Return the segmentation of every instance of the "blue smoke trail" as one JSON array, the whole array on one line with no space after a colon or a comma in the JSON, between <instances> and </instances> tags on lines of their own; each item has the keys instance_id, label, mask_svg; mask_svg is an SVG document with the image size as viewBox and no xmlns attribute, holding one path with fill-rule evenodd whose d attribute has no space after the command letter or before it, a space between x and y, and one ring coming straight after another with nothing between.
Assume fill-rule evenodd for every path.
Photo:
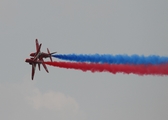
<instances>
[{"instance_id":1,"label":"blue smoke trail","mask_svg":"<svg viewBox=\"0 0 168 120\"><path fill-rule=\"evenodd\" d=\"M73 54L56 54L51 56L64 60L66 60L80 62L85 62L100 63L117 64L159 64L168 63L168 57L166 57L155 55L146 56L142 55L141 56L134 54L136 55L127 56L129 55L118 55L102 54L103 55L97 54L88 55L86 54L77 54L79 55Z\"/></svg>"}]
</instances>

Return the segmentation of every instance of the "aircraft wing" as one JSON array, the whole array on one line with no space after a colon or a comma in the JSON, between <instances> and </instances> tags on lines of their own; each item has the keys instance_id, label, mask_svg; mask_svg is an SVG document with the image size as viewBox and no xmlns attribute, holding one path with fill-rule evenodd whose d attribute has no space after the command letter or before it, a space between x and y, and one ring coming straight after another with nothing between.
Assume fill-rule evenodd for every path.
<instances>
[{"instance_id":1,"label":"aircraft wing","mask_svg":"<svg viewBox=\"0 0 168 120\"><path fill-rule=\"evenodd\" d=\"M39 47L38 39L36 39L35 43L36 41L36 53L38 51Z\"/></svg>"},{"instance_id":2,"label":"aircraft wing","mask_svg":"<svg viewBox=\"0 0 168 120\"><path fill-rule=\"evenodd\" d=\"M46 64L44 64L44 60L42 59L41 58L42 64L43 66L47 73L48 72L49 73L48 69L47 68Z\"/></svg>"},{"instance_id":3,"label":"aircraft wing","mask_svg":"<svg viewBox=\"0 0 168 120\"><path fill-rule=\"evenodd\" d=\"M35 55L34 60L37 60L39 56L41 47L42 44L40 44L37 51Z\"/></svg>"},{"instance_id":4,"label":"aircraft wing","mask_svg":"<svg viewBox=\"0 0 168 120\"><path fill-rule=\"evenodd\" d=\"M35 72L36 66L37 65L33 63L32 66L32 80L33 80Z\"/></svg>"}]
</instances>

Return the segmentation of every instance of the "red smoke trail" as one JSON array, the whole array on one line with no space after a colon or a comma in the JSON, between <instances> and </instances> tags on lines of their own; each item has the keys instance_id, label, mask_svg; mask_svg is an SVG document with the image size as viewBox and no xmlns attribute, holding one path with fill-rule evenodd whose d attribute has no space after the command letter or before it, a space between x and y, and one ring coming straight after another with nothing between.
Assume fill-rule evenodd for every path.
<instances>
[{"instance_id":1,"label":"red smoke trail","mask_svg":"<svg viewBox=\"0 0 168 120\"><path fill-rule=\"evenodd\" d=\"M124 73L129 74L131 73L141 75L168 75L168 64L154 65L136 65L120 64L104 64L88 63L84 63L68 62L44 62L45 64L57 67L70 69L74 69L79 70L86 71L90 70L92 72L110 72L114 74L118 73Z\"/></svg>"}]
</instances>

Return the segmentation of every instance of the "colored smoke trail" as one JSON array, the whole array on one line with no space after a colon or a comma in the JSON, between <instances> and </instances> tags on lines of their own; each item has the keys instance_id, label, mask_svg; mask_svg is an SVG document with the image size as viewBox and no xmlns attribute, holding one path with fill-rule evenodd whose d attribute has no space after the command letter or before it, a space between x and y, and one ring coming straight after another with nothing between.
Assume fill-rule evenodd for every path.
<instances>
[{"instance_id":1,"label":"colored smoke trail","mask_svg":"<svg viewBox=\"0 0 168 120\"><path fill-rule=\"evenodd\" d=\"M98 72L109 72L114 74L119 73L124 73L129 74L131 73L141 75L168 75L168 64L154 65L136 65L120 64L102 64L90 63L86 63L66 62L44 62L45 64L53 66L62 68L73 69L85 71Z\"/></svg>"},{"instance_id":2,"label":"colored smoke trail","mask_svg":"<svg viewBox=\"0 0 168 120\"><path fill-rule=\"evenodd\" d=\"M59 58L59 59L72 61L81 62L87 62L100 63L117 64L159 64L168 63L168 57L159 56L155 55L146 56L132 55L131 56L125 55L118 55L102 54L103 55L97 54L90 55L84 54L78 54L80 55L74 54L55 54L57 55L53 55L53 57Z\"/></svg>"}]
</instances>

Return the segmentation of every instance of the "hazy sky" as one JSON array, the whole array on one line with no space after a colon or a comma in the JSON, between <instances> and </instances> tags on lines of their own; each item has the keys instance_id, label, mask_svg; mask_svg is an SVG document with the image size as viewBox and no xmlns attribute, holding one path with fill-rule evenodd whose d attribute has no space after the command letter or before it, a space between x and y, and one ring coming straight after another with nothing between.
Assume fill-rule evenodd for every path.
<instances>
[{"instance_id":1,"label":"hazy sky","mask_svg":"<svg viewBox=\"0 0 168 120\"><path fill-rule=\"evenodd\" d=\"M5 120L47 120L114 120L164 120L168 119L168 76L140 76L132 74L129 75L120 73L116 74L106 73L95 73L59 68L48 66L49 74L42 69L39 73L37 69L34 81L31 80L31 66L23 61L28 58L30 53L35 51L35 40L37 37L42 45L42 51L46 51L47 46L51 51L56 51L60 54L77 53L94 54L92 53L109 54L124 54L153 55L168 56L168 0L59 0L30 0L26 1L20 0L0 0L0 48L1 60L0 71L1 75L0 86L0 119Z\"/></svg>"}]
</instances>

